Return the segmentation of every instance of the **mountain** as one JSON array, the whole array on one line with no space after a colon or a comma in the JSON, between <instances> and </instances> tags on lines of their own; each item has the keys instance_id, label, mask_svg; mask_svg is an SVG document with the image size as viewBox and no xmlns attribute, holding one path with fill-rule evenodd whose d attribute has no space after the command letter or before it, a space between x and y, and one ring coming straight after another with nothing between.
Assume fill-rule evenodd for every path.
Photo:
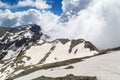
<instances>
[{"instance_id":1,"label":"mountain","mask_svg":"<svg viewBox=\"0 0 120 80\"><path fill-rule=\"evenodd\" d=\"M45 38L46 36L42 31L41 27L35 24L31 24L23 27L10 28L0 39L0 56L1 62L0 66L1 68L0 72L1 72L0 76L1 76L0 78L3 79L3 80L11 77L16 78L23 75L24 72L30 73L32 71L29 71L29 70L34 69L32 70L36 71L36 67L40 68L47 68L65 65L82 61L82 59L88 57L93 56L97 54L99 50L91 43L82 39L71 40L67 39L58 39L51 41L46 41L42 38ZM28 71L30 72L26 72Z\"/></svg>"},{"instance_id":2,"label":"mountain","mask_svg":"<svg viewBox=\"0 0 120 80\"><path fill-rule=\"evenodd\" d=\"M0 59L4 59L4 60L6 59L13 58L19 54L20 52L28 47L34 42L40 39L42 35L43 35L41 31L41 27L37 25L33 24L34 25L28 25L25 27L18 27L9 29L0 39Z\"/></svg>"},{"instance_id":3,"label":"mountain","mask_svg":"<svg viewBox=\"0 0 120 80\"><path fill-rule=\"evenodd\" d=\"M47 35L42 32L44 32L41 27L35 24L28 24L30 25L21 26L13 28L9 28L6 32L1 38L0 36L0 80L33 80L45 80L43 79L52 80L68 80L66 79L73 80L71 79L80 80L95 80L99 79L104 80L113 80L117 79L118 80L120 79L119 75L120 65L119 66L120 47L101 51L95 47L92 43L83 39L73 39L71 40L63 38L59 39L56 39L52 41L46 41ZM57 77L55 78L50 78L52 77ZM69 74L73 74L74 75L69 75ZM86 77L89 76L91 77Z\"/></svg>"}]
</instances>

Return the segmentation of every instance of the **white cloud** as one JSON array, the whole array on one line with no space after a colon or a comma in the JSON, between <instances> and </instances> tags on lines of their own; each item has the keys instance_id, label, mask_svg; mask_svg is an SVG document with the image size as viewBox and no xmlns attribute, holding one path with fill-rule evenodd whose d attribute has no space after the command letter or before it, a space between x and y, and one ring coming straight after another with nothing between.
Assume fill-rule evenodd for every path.
<instances>
[{"instance_id":1,"label":"white cloud","mask_svg":"<svg viewBox=\"0 0 120 80\"><path fill-rule=\"evenodd\" d=\"M47 0L21 0L23 1L19 1L17 5L17 7L24 7L28 6L37 8L38 9L46 9L51 8L51 5L48 5L46 1Z\"/></svg>"},{"instance_id":2,"label":"white cloud","mask_svg":"<svg viewBox=\"0 0 120 80\"><path fill-rule=\"evenodd\" d=\"M64 11L63 15L67 16L65 19L68 18L69 20L69 21L65 23L60 23L56 25L59 27L55 27L53 31L55 32L51 34L53 38L55 38L66 37L71 39L74 38L83 38L90 41L96 45L98 47L102 49L113 47L120 46L120 35L119 37L120 31L120 14L119 16L120 10L120 1L118 0L102 0L100 1L96 0L92 0L87 4L85 4L86 7L81 8L81 5L77 5L78 3L81 4L83 3L80 3L82 0L79 0L76 4L76 0L74 3L74 0L65 0L61 3L63 3L63 11ZM69 13L70 11L74 12L75 10L75 13L71 15L70 13ZM73 17L69 17L70 15ZM84 1L88 1L86 0L84 0ZM61 17L65 18L63 16Z\"/></svg>"},{"instance_id":3,"label":"white cloud","mask_svg":"<svg viewBox=\"0 0 120 80\"><path fill-rule=\"evenodd\" d=\"M58 22L55 21L58 21L59 17L59 16L53 14L52 12L48 11L44 11L40 12L39 10L34 9L30 9L26 11L18 12L12 13L14 12L12 12L8 9L7 9L4 11L0 10L0 25L5 26L11 26L12 27L16 26L23 25L31 23L35 23L41 25L43 29L47 31L52 29L54 26L53 25Z\"/></svg>"},{"instance_id":4,"label":"white cloud","mask_svg":"<svg viewBox=\"0 0 120 80\"><path fill-rule=\"evenodd\" d=\"M71 38L69 39L78 38L85 38L83 39L89 40L97 46L97 47L102 48L107 48L111 47L120 46L120 35L119 37L120 31L120 14L119 16L120 10L120 0L90 0L90 2L86 2L89 0L63 0L62 5L63 3L63 15L61 16L54 15L53 13L49 11L45 11L45 10L41 12L39 10L31 9L26 11L13 13L9 10L4 11L0 11L0 25L10 26L14 26L23 24L34 23L41 25L43 29L47 32L48 35L50 35L52 39L59 38ZM58 24L58 21L60 17L64 18L64 14L66 16L65 19L67 18L69 19L68 22L62 23L64 22L59 22ZM28 6L27 3L26 6Z\"/></svg>"},{"instance_id":5,"label":"white cloud","mask_svg":"<svg viewBox=\"0 0 120 80\"><path fill-rule=\"evenodd\" d=\"M66 11L74 10L75 11L76 10L77 11L86 7L91 0L63 0L62 4L63 6L62 5L63 12L68 12Z\"/></svg>"},{"instance_id":6,"label":"white cloud","mask_svg":"<svg viewBox=\"0 0 120 80\"><path fill-rule=\"evenodd\" d=\"M84 9L88 7L91 1L92 0L63 0L62 5L63 5L62 8L63 12L62 17L60 20L61 21L65 22L63 21L68 21L69 19L70 18L75 15L77 15L77 14L79 11Z\"/></svg>"}]
</instances>

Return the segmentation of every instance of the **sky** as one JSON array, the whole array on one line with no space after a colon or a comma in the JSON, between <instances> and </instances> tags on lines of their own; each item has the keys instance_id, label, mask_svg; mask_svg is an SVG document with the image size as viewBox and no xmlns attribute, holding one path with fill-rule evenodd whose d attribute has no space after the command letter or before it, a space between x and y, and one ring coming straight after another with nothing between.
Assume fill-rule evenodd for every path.
<instances>
[{"instance_id":1,"label":"sky","mask_svg":"<svg viewBox=\"0 0 120 80\"><path fill-rule=\"evenodd\" d=\"M102 49L110 48L120 46L120 35L119 37L120 31L120 0L0 0L0 26L4 26L13 27L17 26L30 24L34 23L40 25L44 32L50 36L51 39L62 38L75 39L82 38L86 40L90 41L99 48Z\"/></svg>"},{"instance_id":2,"label":"sky","mask_svg":"<svg viewBox=\"0 0 120 80\"><path fill-rule=\"evenodd\" d=\"M62 12L62 5L61 2L62 2L62 0L46 0L47 4L51 5L52 7L49 10L52 11L53 13L57 15L61 15ZM34 8L35 9L35 7L25 6L25 7L17 7L17 8L11 8L10 10L11 10L12 12L23 11L30 9L30 8ZM1 0L1 2L5 3L10 5L16 5L20 0ZM22 0L21 0L22 1ZM5 9L5 8L4 9Z\"/></svg>"}]
</instances>

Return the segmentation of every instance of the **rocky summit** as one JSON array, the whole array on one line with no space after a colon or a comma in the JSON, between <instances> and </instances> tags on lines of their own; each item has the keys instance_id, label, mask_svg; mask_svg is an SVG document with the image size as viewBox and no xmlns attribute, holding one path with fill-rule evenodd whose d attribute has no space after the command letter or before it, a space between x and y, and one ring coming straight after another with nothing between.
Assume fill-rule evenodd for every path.
<instances>
[{"instance_id":1,"label":"rocky summit","mask_svg":"<svg viewBox=\"0 0 120 80\"><path fill-rule=\"evenodd\" d=\"M0 59L5 59L14 58L16 56L25 49L29 46L34 42L40 39L42 35L43 35L41 31L41 27L37 25L33 24L31 25L26 25L25 27L21 27L11 28L0 38Z\"/></svg>"}]
</instances>

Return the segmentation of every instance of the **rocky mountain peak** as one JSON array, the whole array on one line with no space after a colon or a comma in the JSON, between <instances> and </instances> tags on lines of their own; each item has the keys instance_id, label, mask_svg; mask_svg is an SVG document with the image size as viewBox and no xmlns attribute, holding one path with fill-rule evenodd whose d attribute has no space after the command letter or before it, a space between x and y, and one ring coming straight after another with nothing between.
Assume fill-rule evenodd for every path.
<instances>
[{"instance_id":1,"label":"rocky mountain peak","mask_svg":"<svg viewBox=\"0 0 120 80\"><path fill-rule=\"evenodd\" d=\"M43 34L41 31L42 30L41 27L35 24L31 24L29 25L25 25L23 28L23 26L11 28L0 38L0 59L2 59L9 53L10 53L9 57L10 55L14 57L13 55L17 54L16 55L16 56L23 50L24 50L33 43L40 39Z\"/></svg>"}]
</instances>

